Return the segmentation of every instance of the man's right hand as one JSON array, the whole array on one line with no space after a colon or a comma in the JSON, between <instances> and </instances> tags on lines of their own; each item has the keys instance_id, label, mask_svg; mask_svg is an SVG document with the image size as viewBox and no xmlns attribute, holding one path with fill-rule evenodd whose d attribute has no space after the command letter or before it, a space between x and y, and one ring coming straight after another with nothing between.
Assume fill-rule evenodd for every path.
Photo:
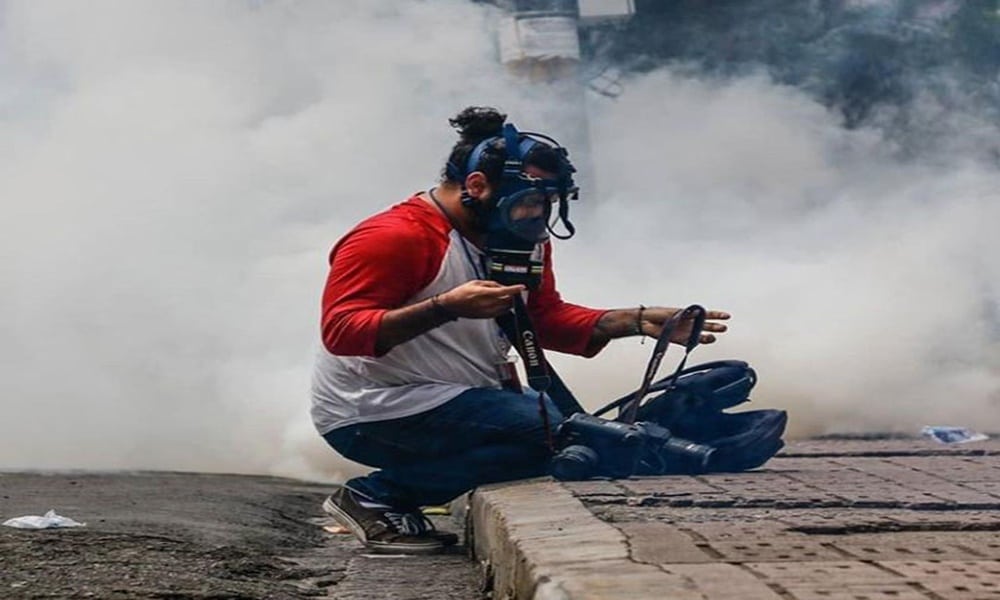
<instances>
[{"instance_id":1,"label":"man's right hand","mask_svg":"<svg viewBox=\"0 0 1000 600\"><path fill-rule=\"evenodd\" d=\"M527 286L519 285L505 286L493 281L485 280L472 280L439 295L436 301L444 308L458 317L483 319L494 318L507 312L512 308L514 296L525 291Z\"/></svg>"}]
</instances>

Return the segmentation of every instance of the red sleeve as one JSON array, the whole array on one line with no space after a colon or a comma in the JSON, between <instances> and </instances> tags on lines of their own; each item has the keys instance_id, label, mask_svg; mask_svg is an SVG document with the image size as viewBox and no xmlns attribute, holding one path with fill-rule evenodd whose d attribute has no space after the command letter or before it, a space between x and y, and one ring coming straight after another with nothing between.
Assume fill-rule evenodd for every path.
<instances>
[{"instance_id":1,"label":"red sleeve","mask_svg":"<svg viewBox=\"0 0 1000 600\"><path fill-rule=\"evenodd\" d=\"M394 215L391 210L361 223L336 244L330 255L330 269L322 299L321 329L324 346L335 355L376 356L375 344L382 317L388 310L398 308L431 282L438 272L447 248L447 238L411 219Z\"/></svg>"},{"instance_id":2,"label":"red sleeve","mask_svg":"<svg viewBox=\"0 0 1000 600\"><path fill-rule=\"evenodd\" d=\"M596 355L606 344L589 346L594 329L598 320L606 311L576 305L563 301L557 290L551 256L551 242L547 242L544 247L544 258L542 282L538 289L529 294L528 303L529 313L543 348L566 353L589 357Z\"/></svg>"}]
</instances>

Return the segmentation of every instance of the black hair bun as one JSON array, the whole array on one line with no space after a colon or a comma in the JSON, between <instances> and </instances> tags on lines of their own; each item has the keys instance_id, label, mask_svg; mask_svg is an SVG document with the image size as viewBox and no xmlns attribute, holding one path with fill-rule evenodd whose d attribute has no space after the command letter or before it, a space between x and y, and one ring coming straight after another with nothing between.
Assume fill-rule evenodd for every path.
<instances>
[{"instance_id":1,"label":"black hair bun","mask_svg":"<svg viewBox=\"0 0 1000 600\"><path fill-rule=\"evenodd\" d=\"M481 140L490 137L500 135L507 116L496 109L491 107L471 106L464 109L457 115L449 120L450 125L458 130L463 141L471 142Z\"/></svg>"}]
</instances>

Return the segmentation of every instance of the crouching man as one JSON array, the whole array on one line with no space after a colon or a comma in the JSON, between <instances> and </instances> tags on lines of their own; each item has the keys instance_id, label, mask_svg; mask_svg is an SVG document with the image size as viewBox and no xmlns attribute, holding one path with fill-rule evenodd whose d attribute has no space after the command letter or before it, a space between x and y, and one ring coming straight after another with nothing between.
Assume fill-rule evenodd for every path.
<instances>
[{"instance_id":1,"label":"crouching man","mask_svg":"<svg viewBox=\"0 0 1000 600\"><path fill-rule=\"evenodd\" d=\"M545 135L520 133L495 109L470 106L450 121L461 137L451 151L439 183L360 223L334 245L322 301L322 342L313 377L312 416L320 435L343 457L378 469L344 483L325 502L323 507L374 552L431 553L456 542L456 535L435 531L420 511L422 505L442 504L479 485L546 475L552 452L547 440L563 416L547 396L541 411L538 394L519 385L509 357L512 345L496 320L510 314L516 296L520 295L542 348L588 357L596 355L611 339L639 335L658 336L662 325L678 309L659 307L601 310L564 302L556 288L550 238L553 209L571 233L567 200L576 193L567 152ZM727 314L711 310L701 342L709 343L725 329ZM691 330L690 323L677 328L675 340L685 341ZM505 272L524 275L530 281L519 283L503 276Z\"/></svg>"}]
</instances>

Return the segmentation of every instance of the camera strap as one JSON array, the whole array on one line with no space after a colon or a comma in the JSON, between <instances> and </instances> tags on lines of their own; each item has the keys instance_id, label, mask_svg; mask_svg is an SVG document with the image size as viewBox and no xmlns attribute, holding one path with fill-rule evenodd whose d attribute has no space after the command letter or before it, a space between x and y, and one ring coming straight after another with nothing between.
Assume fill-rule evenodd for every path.
<instances>
[{"instance_id":1,"label":"camera strap","mask_svg":"<svg viewBox=\"0 0 1000 600\"><path fill-rule=\"evenodd\" d=\"M683 320L693 318L693 322L691 332L685 344L685 353L673 376L674 380L684 368L690 352L698 345L706 318L706 310L699 305L691 305L671 316L663 325L641 383L640 388L625 401L621 403L619 414L616 420L626 424L634 424L641 402L648 393L654 377L670 344L670 339L679 323ZM608 407L597 412L604 412Z\"/></svg>"},{"instance_id":2,"label":"camera strap","mask_svg":"<svg viewBox=\"0 0 1000 600\"><path fill-rule=\"evenodd\" d=\"M546 394L566 417L578 412L585 412L548 362L545 357L522 296L519 294L514 297L514 310L495 319L507 338L511 341L524 362L528 386L539 393L539 408L546 434L547 443L554 451L555 445L551 431L548 413L545 407L544 400Z\"/></svg>"},{"instance_id":3,"label":"camera strap","mask_svg":"<svg viewBox=\"0 0 1000 600\"><path fill-rule=\"evenodd\" d=\"M514 344L519 354L523 360L528 384L534 391L543 392L548 390L551 384L551 379L543 351L538 342L538 337L531 321L525 304L521 294L514 295L513 310L506 314L507 319L497 318L498 322L510 341ZM506 328L503 321L509 324Z\"/></svg>"},{"instance_id":4,"label":"camera strap","mask_svg":"<svg viewBox=\"0 0 1000 600\"><path fill-rule=\"evenodd\" d=\"M529 387L540 392L546 392L563 414L567 417L578 412L585 412L559 376L545 357L523 299L518 294L514 301L514 310L495 319L508 340L513 344L524 363Z\"/></svg>"}]
</instances>

